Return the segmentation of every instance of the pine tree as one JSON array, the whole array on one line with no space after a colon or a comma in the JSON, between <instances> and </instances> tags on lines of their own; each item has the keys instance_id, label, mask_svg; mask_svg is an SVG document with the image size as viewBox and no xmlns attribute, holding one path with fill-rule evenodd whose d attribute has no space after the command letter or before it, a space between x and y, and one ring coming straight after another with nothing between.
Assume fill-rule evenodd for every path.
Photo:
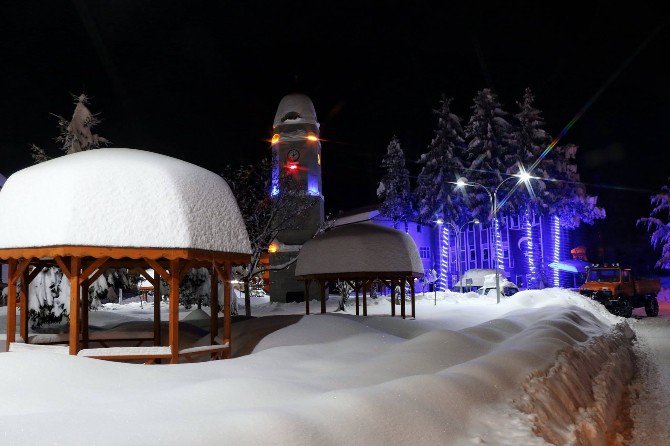
<instances>
[{"instance_id":1,"label":"pine tree","mask_svg":"<svg viewBox=\"0 0 670 446\"><path fill-rule=\"evenodd\" d=\"M551 137L544 129L544 122L541 111L535 108L534 97L530 88L526 88L521 101L517 102L520 111L515 115L514 126L508 138L509 150L506 156L507 174L518 174L521 165L526 169L530 168L540 156L543 151L551 142ZM546 209L547 205L544 202L546 186L543 179L548 177L546 170L544 169L545 163L539 163L530 174L539 178L531 183L532 190L528 191L533 199L529 200L528 194L521 194L515 193L510 196L509 205L519 212L525 212L530 209L537 211Z\"/></svg>"},{"instance_id":2,"label":"pine tree","mask_svg":"<svg viewBox=\"0 0 670 446\"><path fill-rule=\"evenodd\" d=\"M418 178L415 194L420 222L426 223L440 217L445 221L461 224L469 219L469 212L463 195L454 192L454 183L464 172L462 157L464 153L465 145L460 118L450 110L451 99L443 95L440 101L439 108L432 112L439 117L433 138L428 147L428 151L421 156L419 163L423 166Z\"/></svg>"},{"instance_id":3,"label":"pine tree","mask_svg":"<svg viewBox=\"0 0 670 446\"><path fill-rule=\"evenodd\" d=\"M670 269L670 187L666 185L662 187L661 192L652 196L650 200L653 208L648 217L639 219L637 224L643 224L651 234L650 239L651 243L654 248L661 248L661 256L655 265L659 268Z\"/></svg>"},{"instance_id":4,"label":"pine tree","mask_svg":"<svg viewBox=\"0 0 670 446\"><path fill-rule=\"evenodd\" d=\"M406 226L412 215L409 172L405 165L405 157L399 141L394 135L387 148L387 153L384 157L381 166L385 170L385 174L379 184L377 191L377 195L382 201L380 208L380 213L384 216L391 219L396 228L399 222L404 222Z\"/></svg>"},{"instance_id":5,"label":"pine tree","mask_svg":"<svg viewBox=\"0 0 670 446\"><path fill-rule=\"evenodd\" d=\"M508 114L503 110L494 92L487 88L478 92L475 97L471 108L472 114L465 130L467 145L466 153L468 166L468 172L467 179L481 184L489 189L493 189L502 182L503 176L507 171L506 159L508 152L510 125L507 120ZM468 195L474 198L471 205L473 215L483 220L488 220L489 216L490 204L488 195L479 188L473 188Z\"/></svg>"}]
</instances>

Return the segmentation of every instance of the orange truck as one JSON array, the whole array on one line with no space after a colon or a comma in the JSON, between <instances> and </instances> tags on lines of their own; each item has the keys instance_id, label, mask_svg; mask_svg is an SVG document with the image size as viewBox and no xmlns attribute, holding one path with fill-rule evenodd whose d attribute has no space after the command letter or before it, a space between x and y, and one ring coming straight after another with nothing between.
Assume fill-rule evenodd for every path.
<instances>
[{"instance_id":1,"label":"orange truck","mask_svg":"<svg viewBox=\"0 0 670 446\"><path fill-rule=\"evenodd\" d=\"M586 281L579 289L580 294L591 298L601 303L612 313L624 317L631 317L633 308L644 307L647 316L652 317L658 316L659 308L657 297L660 290L660 279L645 279L633 277L631 269L618 266L595 266L588 269Z\"/></svg>"}]
</instances>

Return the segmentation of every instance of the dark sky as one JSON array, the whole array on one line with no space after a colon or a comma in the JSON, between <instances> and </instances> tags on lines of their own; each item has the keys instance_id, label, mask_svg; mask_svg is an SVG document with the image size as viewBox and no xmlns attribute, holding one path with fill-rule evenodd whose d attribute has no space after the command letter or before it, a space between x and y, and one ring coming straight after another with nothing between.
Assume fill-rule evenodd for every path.
<instances>
[{"instance_id":1,"label":"dark sky","mask_svg":"<svg viewBox=\"0 0 670 446\"><path fill-rule=\"evenodd\" d=\"M97 131L118 146L141 148L176 156L218 172L227 163L255 159L269 152L268 140L276 106L283 95L297 90L312 96L322 125L324 182L327 212L374 203L379 161L392 134L398 134L416 173L415 161L430 140L434 120L431 112L442 92L454 97L454 110L467 120L471 99L479 88L492 86L510 112L526 86L532 87L552 134L556 134L667 16L660 4L638 1L615 7L614 2L494 2L417 2L183 2L128 0L102 1L52 1L0 2L0 89L0 173L8 174L31 163L27 149L31 142L52 149L57 123L50 113L69 116L73 108L69 93L87 92L93 99L91 108L105 119ZM644 242L643 232L634 228L635 219L648 211L648 190L658 189L670 175L669 27L662 29L564 138L580 146L580 171L584 182L644 190L632 191L592 187L610 216L593 230L609 247Z\"/></svg>"}]
</instances>

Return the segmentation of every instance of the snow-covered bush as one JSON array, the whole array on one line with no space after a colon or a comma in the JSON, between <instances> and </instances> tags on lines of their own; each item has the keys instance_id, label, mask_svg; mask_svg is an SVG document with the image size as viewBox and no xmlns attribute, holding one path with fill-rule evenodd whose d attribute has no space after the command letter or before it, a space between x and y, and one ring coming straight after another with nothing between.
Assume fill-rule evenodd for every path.
<instances>
[{"instance_id":1,"label":"snow-covered bush","mask_svg":"<svg viewBox=\"0 0 670 446\"><path fill-rule=\"evenodd\" d=\"M56 324L64 321L69 321L70 299L70 286L69 282L60 269L52 267L43 270L34 278L29 287L29 300L28 304L29 312L29 319L32 328L38 328L46 324Z\"/></svg>"}]
</instances>

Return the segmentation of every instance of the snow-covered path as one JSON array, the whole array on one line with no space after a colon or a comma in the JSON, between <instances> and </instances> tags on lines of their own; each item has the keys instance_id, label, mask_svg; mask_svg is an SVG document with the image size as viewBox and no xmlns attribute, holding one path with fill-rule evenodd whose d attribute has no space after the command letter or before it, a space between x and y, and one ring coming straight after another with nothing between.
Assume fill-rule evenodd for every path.
<instances>
[{"instance_id":1,"label":"snow-covered path","mask_svg":"<svg viewBox=\"0 0 670 446\"><path fill-rule=\"evenodd\" d=\"M637 349L642 360L640 365L639 378L636 386L640 395L631 410L635 425L631 445L670 445L670 426L667 421L670 420L670 303L661 303L661 316L656 318L645 318L633 321L630 324L636 334L638 342Z\"/></svg>"}]
</instances>

